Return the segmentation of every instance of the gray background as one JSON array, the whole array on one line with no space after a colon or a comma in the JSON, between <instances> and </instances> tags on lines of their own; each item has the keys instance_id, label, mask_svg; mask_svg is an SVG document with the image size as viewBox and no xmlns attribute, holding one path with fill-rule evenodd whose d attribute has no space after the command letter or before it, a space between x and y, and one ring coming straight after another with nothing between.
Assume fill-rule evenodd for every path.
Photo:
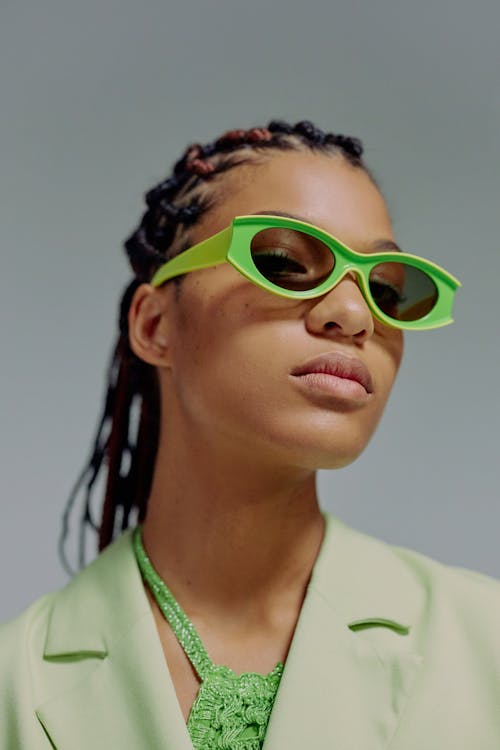
<instances>
[{"instance_id":1,"label":"gray background","mask_svg":"<svg viewBox=\"0 0 500 750\"><path fill-rule=\"evenodd\" d=\"M60 518L70 487L87 457L100 408L109 349L115 335L117 300L129 273L120 245L143 213L143 193L163 177L190 141L208 141L230 128L265 124L270 118L311 119L324 129L362 137L366 156L388 200L397 241L406 249L441 263L464 283L456 298L455 324L433 332L406 334L406 356L379 431L357 463L338 472L319 472L319 491L324 506L351 525L395 544L410 547L440 560L500 577L499 441L500 401L498 396L500 305L499 197L500 135L499 45L500 7L497 0L331 1L264 0L171 3L148 0L44 0L1 0L0 22L1 130L0 220L2 232L1 309L1 471L0 620L16 615L37 597L69 580L56 555ZM77 519L73 515L72 537L76 551ZM96 554L92 543L87 558Z\"/></svg>"}]
</instances>

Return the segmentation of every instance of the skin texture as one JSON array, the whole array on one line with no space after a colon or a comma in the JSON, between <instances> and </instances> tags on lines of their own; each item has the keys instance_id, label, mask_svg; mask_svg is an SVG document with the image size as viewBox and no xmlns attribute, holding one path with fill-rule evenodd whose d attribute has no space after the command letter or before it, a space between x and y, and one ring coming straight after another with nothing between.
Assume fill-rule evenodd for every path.
<instances>
[{"instance_id":1,"label":"skin texture","mask_svg":"<svg viewBox=\"0 0 500 750\"><path fill-rule=\"evenodd\" d=\"M213 661L243 671L269 672L278 660L285 661L324 530L316 492L316 471L320 468L338 468L353 462L368 443L380 419L399 368L403 350L403 333L375 321L353 275L345 277L332 291L311 300L289 300L270 294L247 281L229 263L186 274L178 301L171 283L157 290L145 283L136 291L129 314L130 341L135 354L158 368L162 403L161 437L142 539L153 564L194 623ZM385 201L365 172L348 164L342 157L306 152L272 152L257 163L236 168L220 177L223 197L191 231L195 243L227 227L235 215L276 210L298 215L332 234L354 250L370 253L370 244L380 239L395 240ZM358 402L305 391L289 371L313 357L333 350L362 359L372 375L374 392ZM147 592L183 715L187 718L199 683L151 595Z\"/></svg>"}]
</instances>

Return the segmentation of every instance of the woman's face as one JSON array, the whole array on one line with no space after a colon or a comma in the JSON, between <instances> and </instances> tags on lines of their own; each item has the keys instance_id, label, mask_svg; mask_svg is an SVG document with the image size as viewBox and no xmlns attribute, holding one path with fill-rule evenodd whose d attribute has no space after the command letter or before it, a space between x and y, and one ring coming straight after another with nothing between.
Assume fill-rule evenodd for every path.
<instances>
[{"instance_id":1,"label":"woman's face","mask_svg":"<svg viewBox=\"0 0 500 750\"><path fill-rule=\"evenodd\" d=\"M353 275L346 276L333 290L316 299L292 300L274 295L248 282L228 263L186 274L179 300L174 302L173 283L159 289L167 309L168 362L159 369L166 424L176 414L200 441L209 441L213 449L219 440L222 448L239 446L245 454L310 469L336 468L349 464L362 452L380 419L393 384L403 352L403 333L375 321ZM308 152L273 152L258 164L236 167L220 177L224 197L202 219L191 234L195 243L227 227L235 215L263 212L286 212L324 229L357 252L369 253L374 242L394 239L385 201L364 171L348 164L342 157L321 155ZM293 369L324 353L338 353L361 360L371 375L374 391L353 396L341 392L329 393L307 386L304 380L290 374Z\"/></svg>"}]
</instances>

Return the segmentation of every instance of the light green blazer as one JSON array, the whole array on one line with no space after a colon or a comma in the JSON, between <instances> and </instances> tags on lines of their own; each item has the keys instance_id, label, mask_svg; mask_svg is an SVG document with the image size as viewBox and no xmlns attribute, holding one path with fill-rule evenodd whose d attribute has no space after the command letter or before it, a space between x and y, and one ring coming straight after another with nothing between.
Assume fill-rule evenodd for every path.
<instances>
[{"instance_id":1,"label":"light green blazer","mask_svg":"<svg viewBox=\"0 0 500 750\"><path fill-rule=\"evenodd\" d=\"M443 564L408 549L392 546L353 529L327 514L327 530L299 618L265 740L264 750L500 750L500 581L478 573ZM7 750L193 750L165 660L153 616L134 557L129 529L63 588L39 598L19 616L0 627L0 749Z\"/></svg>"}]
</instances>

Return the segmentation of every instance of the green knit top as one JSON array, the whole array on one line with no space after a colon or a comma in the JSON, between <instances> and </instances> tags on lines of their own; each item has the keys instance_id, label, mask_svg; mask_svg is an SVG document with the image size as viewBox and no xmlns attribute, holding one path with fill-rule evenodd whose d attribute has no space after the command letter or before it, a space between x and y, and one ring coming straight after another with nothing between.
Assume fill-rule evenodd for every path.
<instances>
[{"instance_id":1,"label":"green knit top","mask_svg":"<svg viewBox=\"0 0 500 750\"><path fill-rule=\"evenodd\" d=\"M279 662L269 674L263 675L251 672L238 675L229 667L215 664L211 661L195 628L154 568L143 548L140 525L135 528L132 536L135 555L142 575L179 642L194 668L200 681L200 686L188 718L187 727L195 750L261 750L274 701L285 665Z\"/></svg>"}]
</instances>

